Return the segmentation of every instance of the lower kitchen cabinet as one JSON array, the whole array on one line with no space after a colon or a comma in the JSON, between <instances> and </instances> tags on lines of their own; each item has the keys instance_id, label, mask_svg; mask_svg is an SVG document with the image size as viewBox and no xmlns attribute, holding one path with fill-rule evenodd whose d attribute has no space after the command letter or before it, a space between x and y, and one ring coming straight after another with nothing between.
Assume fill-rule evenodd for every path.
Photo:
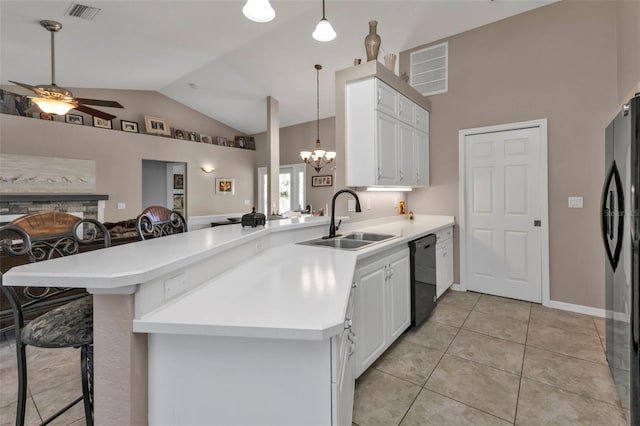
<instances>
[{"instance_id":1,"label":"lower kitchen cabinet","mask_svg":"<svg viewBox=\"0 0 640 426\"><path fill-rule=\"evenodd\" d=\"M409 326L411 321L410 296L410 262L408 246L398 250L391 251L359 264L354 275L355 295L355 317L353 327L355 331L357 343L355 350L355 378L359 377Z\"/></svg>"},{"instance_id":2,"label":"lower kitchen cabinet","mask_svg":"<svg viewBox=\"0 0 640 426\"><path fill-rule=\"evenodd\" d=\"M453 265L453 227L437 232L436 255L436 289L438 299L453 283L454 278Z\"/></svg>"}]
</instances>

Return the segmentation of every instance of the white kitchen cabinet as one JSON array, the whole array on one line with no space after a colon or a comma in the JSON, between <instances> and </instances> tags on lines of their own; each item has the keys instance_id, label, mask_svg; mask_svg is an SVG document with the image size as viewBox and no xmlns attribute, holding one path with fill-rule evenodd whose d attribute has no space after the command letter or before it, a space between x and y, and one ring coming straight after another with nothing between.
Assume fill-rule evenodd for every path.
<instances>
[{"instance_id":1,"label":"white kitchen cabinet","mask_svg":"<svg viewBox=\"0 0 640 426\"><path fill-rule=\"evenodd\" d=\"M406 186L419 187L428 185L429 161L428 128L429 113L411 100L377 78L372 77L367 79L354 81L347 84L346 93L346 162L346 185L355 187L374 186ZM417 132L423 132L418 139Z\"/></svg>"},{"instance_id":2,"label":"white kitchen cabinet","mask_svg":"<svg viewBox=\"0 0 640 426\"><path fill-rule=\"evenodd\" d=\"M355 296L354 286L351 291L346 315L344 331L339 336L332 338L332 359L337 361L332 363L332 373L335 373L335 378L332 374L332 425L342 426L343 425L351 425L352 421L353 404L355 387L354 364L355 344L355 334L353 331L353 327Z\"/></svg>"},{"instance_id":3,"label":"white kitchen cabinet","mask_svg":"<svg viewBox=\"0 0 640 426\"><path fill-rule=\"evenodd\" d=\"M408 327L411 321L410 298L410 263L408 246L398 250L389 252L358 265L354 277L354 282L356 286L355 301L355 320L353 326L355 331L357 343L355 347L355 377L360 376Z\"/></svg>"},{"instance_id":4,"label":"white kitchen cabinet","mask_svg":"<svg viewBox=\"0 0 640 426\"><path fill-rule=\"evenodd\" d=\"M437 297L440 297L453 283L453 227L449 227L436 233L437 240L436 247L436 287Z\"/></svg>"}]
</instances>

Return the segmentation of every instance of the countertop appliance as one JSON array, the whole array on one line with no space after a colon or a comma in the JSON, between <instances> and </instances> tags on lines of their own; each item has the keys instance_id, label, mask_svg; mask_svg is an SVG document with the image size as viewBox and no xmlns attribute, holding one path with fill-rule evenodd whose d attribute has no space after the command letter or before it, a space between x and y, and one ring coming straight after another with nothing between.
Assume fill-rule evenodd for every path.
<instances>
[{"instance_id":1,"label":"countertop appliance","mask_svg":"<svg viewBox=\"0 0 640 426\"><path fill-rule=\"evenodd\" d=\"M639 351L640 329L640 288L640 193L640 92L623 109L606 129L605 136L605 156L606 174L601 203L601 217L602 233L607 260L605 264L606 320L606 355L620 398L630 403L630 426L640 426L640 356Z\"/></svg>"},{"instance_id":2,"label":"countertop appliance","mask_svg":"<svg viewBox=\"0 0 640 426\"><path fill-rule=\"evenodd\" d=\"M425 237L409 242L410 252L411 274L411 327L420 326L431 314L436 305L436 235L430 234Z\"/></svg>"}]
</instances>

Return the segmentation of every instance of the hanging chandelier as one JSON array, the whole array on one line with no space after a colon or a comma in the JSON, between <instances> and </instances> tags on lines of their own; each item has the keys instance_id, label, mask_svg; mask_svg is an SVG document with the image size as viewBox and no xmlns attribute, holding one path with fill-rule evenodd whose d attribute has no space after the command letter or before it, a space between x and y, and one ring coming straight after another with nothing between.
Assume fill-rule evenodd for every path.
<instances>
[{"instance_id":1,"label":"hanging chandelier","mask_svg":"<svg viewBox=\"0 0 640 426\"><path fill-rule=\"evenodd\" d=\"M322 149L319 136L320 123L319 102L319 72L323 66L316 64L315 67L317 75L317 118L316 122L317 132L317 139L315 143L315 149L312 151L301 151L300 155L304 162L314 168L318 172L325 166L333 161L336 156L336 152L332 151L326 151Z\"/></svg>"}]
</instances>

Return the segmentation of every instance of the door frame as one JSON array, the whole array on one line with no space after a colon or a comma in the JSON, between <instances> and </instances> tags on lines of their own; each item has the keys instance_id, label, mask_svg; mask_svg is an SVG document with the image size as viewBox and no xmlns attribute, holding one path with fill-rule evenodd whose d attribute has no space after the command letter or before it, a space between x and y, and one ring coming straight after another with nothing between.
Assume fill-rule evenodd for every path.
<instances>
[{"instance_id":1,"label":"door frame","mask_svg":"<svg viewBox=\"0 0 640 426\"><path fill-rule=\"evenodd\" d=\"M535 120L459 130L459 195L460 217L459 226L460 248L460 283L457 289L467 291L467 270L466 266L467 256L466 191L465 185L466 175L465 140L467 136L488 133L517 130L537 127L540 131L540 204L541 211L540 218L542 222L541 230L541 255L542 305L548 306L550 301L549 274L549 236L548 191L548 137L547 118Z\"/></svg>"}]
</instances>

